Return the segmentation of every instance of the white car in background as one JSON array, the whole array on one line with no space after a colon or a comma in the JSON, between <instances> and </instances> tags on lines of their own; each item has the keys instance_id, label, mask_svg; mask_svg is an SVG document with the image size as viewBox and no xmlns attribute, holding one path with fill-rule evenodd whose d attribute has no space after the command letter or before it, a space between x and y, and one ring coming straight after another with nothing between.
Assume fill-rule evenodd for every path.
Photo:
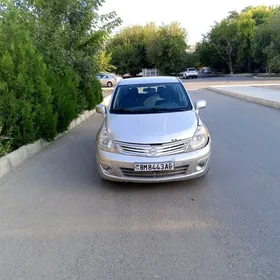
<instances>
[{"instance_id":1,"label":"white car in background","mask_svg":"<svg viewBox=\"0 0 280 280\"><path fill-rule=\"evenodd\" d=\"M111 87L117 86L115 85L121 80L123 79L113 74L105 73L100 73L97 77L100 82L102 86Z\"/></svg>"},{"instance_id":2,"label":"white car in background","mask_svg":"<svg viewBox=\"0 0 280 280\"><path fill-rule=\"evenodd\" d=\"M196 68L187 68L183 73L183 79L189 79L187 78L197 79L198 75L198 72Z\"/></svg>"},{"instance_id":3,"label":"white car in background","mask_svg":"<svg viewBox=\"0 0 280 280\"><path fill-rule=\"evenodd\" d=\"M117 82L117 83L123 79L123 78L118 76L114 74L109 74L109 76L113 77Z\"/></svg>"}]
</instances>

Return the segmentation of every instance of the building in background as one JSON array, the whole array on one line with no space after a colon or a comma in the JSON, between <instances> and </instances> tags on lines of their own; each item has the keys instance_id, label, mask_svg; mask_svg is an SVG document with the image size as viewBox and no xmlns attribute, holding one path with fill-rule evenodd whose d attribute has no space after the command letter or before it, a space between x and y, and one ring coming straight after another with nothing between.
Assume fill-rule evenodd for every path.
<instances>
[{"instance_id":1,"label":"building in background","mask_svg":"<svg viewBox=\"0 0 280 280\"><path fill-rule=\"evenodd\" d=\"M142 70L142 77L148 77L155 76L159 76L159 70L155 68L151 69L145 69L147 68L143 69Z\"/></svg>"}]
</instances>

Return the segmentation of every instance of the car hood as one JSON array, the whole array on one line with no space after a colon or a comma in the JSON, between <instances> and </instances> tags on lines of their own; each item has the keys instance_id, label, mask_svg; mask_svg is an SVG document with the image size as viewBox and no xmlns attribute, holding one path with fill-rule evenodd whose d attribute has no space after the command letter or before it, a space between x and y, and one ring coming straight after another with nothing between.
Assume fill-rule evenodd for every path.
<instances>
[{"instance_id":1,"label":"car hood","mask_svg":"<svg viewBox=\"0 0 280 280\"><path fill-rule=\"evenodd\" d=\"M106 127L110 132L114 140L133 143L160 143L169 142L176 138L178 140L192 137L196 131L198 120L196 113L193 111L183 111L185 112L167 113L143 114L138 114L134 115L130 114L108 114L106 120Z\"/></svg>"}]
</instances>

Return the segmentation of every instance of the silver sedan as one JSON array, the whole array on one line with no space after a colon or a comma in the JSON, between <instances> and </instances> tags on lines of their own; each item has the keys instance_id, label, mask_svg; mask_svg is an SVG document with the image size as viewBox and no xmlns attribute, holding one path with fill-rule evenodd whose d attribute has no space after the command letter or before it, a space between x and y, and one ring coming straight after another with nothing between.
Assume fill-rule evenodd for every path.
<instances>
[{"instance_id":1,"label":"silver sedan","mask_svg":"<svg viewBox=\"0 0 280 280\"><path fill-rule=\"evenodd\" d=\"M117 83L118 82L117 77L114 76L110 74L99 74L97 77L101 84L101 86L110 87L114 87Z\"/></svg>"},{"instance_id":2,"label":"silver sedan","mask_svg":"<svg viewBox=\"0 0 280 280\"><path fill-rule=\"evenodd\" d=\"M107 180L125 182L141 182L145 183L175 181L198 178L205 175L208 171L211 152L211 138L207 128L198 115L199 109L206 107L206 102L202 100L198 101L194 104L180 80L174 77L148 77L127 79L120 81L114 91L110 102L108 106L101 104L95 109L104 116L104 120L96 138L96 157L98 169L101 177Z\"/></svg>"}]
</instances>

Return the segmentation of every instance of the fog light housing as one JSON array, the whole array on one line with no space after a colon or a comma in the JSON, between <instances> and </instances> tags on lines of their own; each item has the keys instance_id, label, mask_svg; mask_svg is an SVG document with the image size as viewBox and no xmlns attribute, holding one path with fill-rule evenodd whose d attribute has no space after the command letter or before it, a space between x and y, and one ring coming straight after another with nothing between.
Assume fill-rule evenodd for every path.
<instances>
[{"instance_id":1,"label":"fog light housing","mask_svg":"<svg viewBox=\"0 0 280 280\"><path fill-rule=\"evenodd\" d=\"M113 169L111 164L107 163L102 163L100 164L102 171L106 174L111 174L113 173Z\"/></svg>"},{"instance_id":2,"label":"fog light housing","mask_svg":"<svg viewBox=\"0 0 280 280\"><path fill-rule=\"evenodd\" d=\"M202 170L206 167L208 159L209 158L204 158L206 159L202 159L197 162L197 167L195 168L199 171Z\"/></svg>"}]
</instances>

